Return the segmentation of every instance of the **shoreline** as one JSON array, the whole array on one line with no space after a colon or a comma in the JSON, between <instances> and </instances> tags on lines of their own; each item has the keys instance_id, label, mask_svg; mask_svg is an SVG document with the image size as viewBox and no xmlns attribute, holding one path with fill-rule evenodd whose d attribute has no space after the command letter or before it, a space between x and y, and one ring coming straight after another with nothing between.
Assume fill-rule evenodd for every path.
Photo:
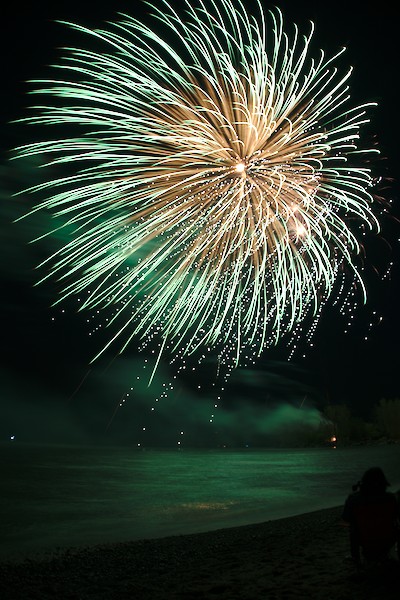
<instances>
[{"instance_id":1,"label":"shoreline","mask_svg":"<svg viewBox=\"0 0 400 600\"><path fill-rule=\"evenodd\" d=\"M398 598L400 583L399 563L392 565L390 576L369 570L359 574L346 558L349 554L347 530L340 525L341 507L337 506L291 517L207 532L133 541L72 548L57 551L42 557L27 559L20 563L0 561L0 597L5 600L129 600L209 600L217 598L223 600L267 600L300 599L377 600Z\"/></svg>"}]
</instances>

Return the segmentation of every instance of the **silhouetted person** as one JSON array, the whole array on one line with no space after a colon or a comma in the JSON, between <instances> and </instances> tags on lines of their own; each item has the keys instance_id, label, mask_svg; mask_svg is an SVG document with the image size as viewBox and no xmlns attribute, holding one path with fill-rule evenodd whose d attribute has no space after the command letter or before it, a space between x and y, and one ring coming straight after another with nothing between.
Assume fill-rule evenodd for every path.
<instances>
[{"instance_id":1,"label":"silhouetted person","mask_svg":"<svg viewBox=\"0 0 400 600\"><path fill-rule=\"evenodd\" d=\"M367 469L359 483L352 487L354 492L347 499L343 510L342 519L350 528L350 537L351 555L356 563L360 564L360 548L366 561L377 561L387 558L392 548L397 544L397 549L399 553L399 506L396 495L387 491L389 484L382 470L378 467Z\"/></svg>"}]
</instances>

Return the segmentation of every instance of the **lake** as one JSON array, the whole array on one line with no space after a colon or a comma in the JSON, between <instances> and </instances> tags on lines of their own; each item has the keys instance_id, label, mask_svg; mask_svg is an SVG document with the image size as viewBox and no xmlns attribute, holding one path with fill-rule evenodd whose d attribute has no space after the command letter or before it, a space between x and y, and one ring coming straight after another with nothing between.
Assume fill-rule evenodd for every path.
<instances>
[{"instance_id":1,"label":"lake","mask_svg":"<svg viewBox=\"0 0 400 600\"><path fill-rule=\"evenodd\" d=\"M149 538L202 531L266 521L342 504L353 485L370 466L382 466L394 492L400 488L400 445L339 448L288 449L160 450L141 450L130 448L23 445L10 441L0 446L2 491L0 503L3 524L1 536L0 558L21 556L62 547Z\"/></svg>"}]
</instances>

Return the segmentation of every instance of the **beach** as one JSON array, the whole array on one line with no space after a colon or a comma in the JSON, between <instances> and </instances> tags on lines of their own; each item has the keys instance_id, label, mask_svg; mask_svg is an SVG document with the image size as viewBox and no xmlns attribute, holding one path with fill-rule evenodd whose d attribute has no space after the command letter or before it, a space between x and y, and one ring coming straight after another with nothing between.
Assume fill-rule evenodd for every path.
<instances>
[{"instance_id":1,"label":"beach","mask_svg":"<svg viewBox=\"0 0 400 600\"><path fill-rule=\"evenodd\" d=\"M217 598L223 600L294 599L377 600L398 598L400 582L398 563L357 571L348 558L349 554L347 530L340 525L341 507L335 507L287 518L203 533L119 543L65 549L30 558L18 563L0 563L0 596L2 600L127 600L209 600Z\"/></svg>"}]
</instances>

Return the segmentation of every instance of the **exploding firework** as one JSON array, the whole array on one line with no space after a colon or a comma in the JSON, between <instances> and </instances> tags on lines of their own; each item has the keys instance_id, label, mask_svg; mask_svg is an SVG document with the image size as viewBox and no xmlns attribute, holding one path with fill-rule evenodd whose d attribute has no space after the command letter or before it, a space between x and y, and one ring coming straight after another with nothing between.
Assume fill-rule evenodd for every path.
<instances>
[{"instance_id":1,"label":"exploding firework","mask_svg":"<svg viewBox=\"0 0 400 600\"><path fill-rule=\"evenodd\" d=\"M69 241L46 261L47 277L56 275L64 285L59 301L72 294L86 294L83 309L111 309L114 331L108 345L120 336L122 351L131 340L158 340L159 346L181 356L212 348L237 363L247 354L259 354L317 311L332 293L338 274L348 270L358 279L362 295L365 291L356 266L360 231L379 227L372 210L371 177L362 156L374 150L358 150L359 130L369 105L351 106L348 83L351 69L341 73L335 66L342 51L327 59L322 51L311 57L309 48L313 30L301 37L294 25L286 35L280 10L265 15L260 4L257 18L248 15L241 3L222 0L194 7L187 2L183 19L165 2L151 8L164 36L128 15L105 30L89 30L78 25L69 25L104 46L104 52L70 48L59 67L65 75L59 79L43 81L36 93L54 97L54 102L36 109L28 123L63 126L69 133L79 127L78 135L30 144L18 149L18 156L44 155L48 165L69 163L66 175L33 188L45 197L34 210L48 209L68 231Z\"/></svg>"}]
</instances>

